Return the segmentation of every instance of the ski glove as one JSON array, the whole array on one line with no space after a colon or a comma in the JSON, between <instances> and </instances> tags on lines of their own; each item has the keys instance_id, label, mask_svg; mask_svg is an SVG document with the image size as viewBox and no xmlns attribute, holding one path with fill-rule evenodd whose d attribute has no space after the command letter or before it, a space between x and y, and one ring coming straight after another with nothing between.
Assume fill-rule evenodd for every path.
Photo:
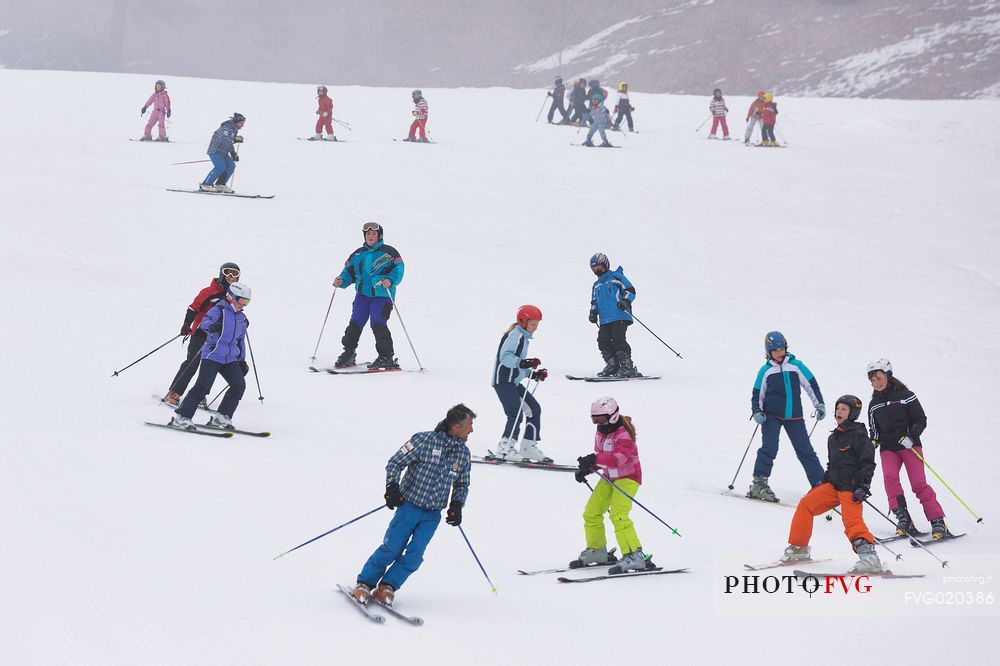
<instances>
[{"instance_id":1,"label":"ski glove","mask_svg":"<svg viewBox=\"0 0 1000 666\"><path fill-rule=\"evenodd\" d=\"M595 310L590 310L589 316L588 318L591 324L592 323L597 324L598 322L598 312Z\"/></svg>"},{"instance_id":2,"label":"ski glove","mask_svg":"<svg viewBox=\"0 0 1000 666\"><path fill-rule=\"evenodd\" d=\"M245 362L247 361L240 361L239 364L242 373L244 377L248 375L249 371L249 365Z\"/></svg>"},{"instance_id":3,"label":"ski glove","mask_svg":"<svg viewBox=\"0 0 1000 666\"><path fill-rule=\"evenodd\" d=\"M578 483L583 483L590 472L590 470L583 470L581 469L576 471L574 475L575 479Z\"/></svg>"},{"instance_id":4,"label":"ski glove","mask_svg":"<svg viewBox=\"0 0 1000 666\"><path fill-rule=\"evenodd\" d=\"M902 436L898 441L899 445L907 449L911 449L914 445L913 440L908 436Z\"/></svg>"},{"instance_id":5,"label":"ski glove","mask_svg":"<svg viewBox=\"0 0 1000 666\"><path fill-rule=\"evenodd\" d=\"M462 521L462 504L453 500L450 504L446 514L446 524L458 527Z\"/></svg>"},{"instance_id":6,"label":"ski glove","mask_svg":"<svg viewBox=\"0 0 1000 666\"><path fill-rule=\"evenodd\" d=\"M519 367L524 369L529 368L533 369L539 366L541 361L537 358L526 358L520 361Z\"/></svg>"},{"instance_id":7,"label":"ski glove","mask_svg":"<svg viewBox=\"0 0 1000 666\"><path fill-rule=\"evenodd\" d=\"M171 111L169 110L167 110L166 115L167 118L170 118L171 116Z\"/></svg>"},{"instance_id":8,"label":"ski glove","mask_svg":"<svg viewBox=\"0 0 1000 666\"><path fill-rule=\"evenodd\" d=\"M591 453L585 456L578 457L578 465L579 471L587 473L594 471L596 464L596 453Z\"/></svg>"},{"instance_id":9,"label":"ski glove","mask_svg":"<svg viewBox=\"0 0 1000 666\"><path fill-rule=\"evenodd\" d=\"M754 411L752 418L757 424L762 425L765 423L767 417L763 412L759 411Z\"/></svg>"},{"instance_id":10,"label":"ski glove","mask_svg":"<svg viewBox=\"0 0 1000 666\"><path fill-rule=\"evenodd\" d=\"M861 503L866 499L871 496L870 489L869 485L865 484L861 484L854 490L853 495L853 501L857 503Z\"/></svg>"},{"instance_id":11,"label":"ski glove","mask_svg":"<svg viewBox=\"0 0 1000 666\"><path fill-rule=\"evenodd\" d=\"M234 150L231 154L231 157L235 163L239 161L239 155Z\"/></svg>"},{"instance_id":12,"label":"ski glove","mask_svg":"<svg viewBox=\"0 0 1000 666\"><path fill-rule=\"evenodd\" d=\"M233 139L234 144L235 143L241 143L244 141L244 137L240 135L236 135Z\"/></svg>"},{"instance_id":13,"label":"ski glove","mask_svg":"<svg viewBox=\"0 0 1000 666\"><path fill-rule=\"evenodd\" d=\"M396 482L387 483L385 494L384 496L386 505L390 510L392 510L402 505L405 501Z\"/></svg>"},{"instance_id":14,"label":"ski glove","mask_svg":"<svg viewBox=\"0 0 1000 666\"><path fill-rule=\"evenodd\" d=\"M191 335L191 328L189 323L185 322L182 326L181 331L180 329L180 334L186 337Z\"/></svg>"},{"instance_id":15,"label":"ski glove","mask_svg":"<svg viewBox=\"0 0 1000 666\"><path fill-rule=\"evenodd\" d=\"M548 376L548 372L545 368L535 371L531 374L531 378L536 380L540 382L545 380Z\"/></svg>"},{"instance_id":16,"label":"ski glove","mask_svg":"<svg viewBox=\"0 0 1000 666\"><path fill-rule=\"evenodd\" d=\"M826 414L826 409L825 405L821 403L817 406L815 411L816 415L816 421L820 421L824 419Z\"/></svg>"},{"instance_id":17,"label":"ski glove","mask_svg":"<svg viewBox=\"0 0 1000 666\"><path fill-rule=\"evenodd\" d=\"M141 116L145 114L147 110L147 107L145 106L144 105L141 109Z\"/></svg>"},{"instance_id":18,"label":"ski glove","mask_svg":"<svg viewBox=\"0 0 1000 666\"><path fill-rule=\"evenodd\" d=\"M617 307L621 310L631 312L631 303L628 299L624 299L619 301Z\"/></svg>"}]
</instances>

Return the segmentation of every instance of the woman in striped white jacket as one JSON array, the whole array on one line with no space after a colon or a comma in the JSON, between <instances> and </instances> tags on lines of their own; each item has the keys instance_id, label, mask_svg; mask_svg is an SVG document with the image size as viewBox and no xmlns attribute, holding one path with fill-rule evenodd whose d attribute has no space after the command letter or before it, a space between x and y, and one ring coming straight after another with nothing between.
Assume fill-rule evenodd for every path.
<instances>
[{"instance_id":1,"label":"woman in striped white jacket","mask_svg":"<svg viewBox=\"0 0 1000 666\"><path fill-rule=\"evenodd\" d=\"M721 125L724 140L730 139L726 118L728 111L721 89L716 88L713 92L713 97L710 101L709 108L713 121L710 134L708 138L715 140L717 128Z\"/></svg>"}]
</instances>

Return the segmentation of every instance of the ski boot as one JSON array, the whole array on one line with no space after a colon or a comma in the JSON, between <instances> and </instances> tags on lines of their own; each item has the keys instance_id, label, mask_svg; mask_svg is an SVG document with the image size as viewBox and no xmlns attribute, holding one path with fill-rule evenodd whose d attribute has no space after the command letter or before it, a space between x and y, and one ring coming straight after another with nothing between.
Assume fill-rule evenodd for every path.
<instances>
[{"instance_id":1,"label":"ski boot","mask_svg":"<svg viewBox=\"0 0 1000 666\"><path fill-rule=\"evenodd\" d=\"M942 517L931 520L931 534L933 539L940 540L951 537L953 536L948 529L944 521L944 517Z\"/></svg>"},{"instance_id":2,"label":"ski boot","mask_svg":"<svg viewBox=\"0 0 1000 666\"><path fill-rule=\"evenodd\" d=\"M418 142L423 143L428 143L430 142L428 138L426 137L421 137L419 140L418 138Z\"/></svg>"},{"instance_id":3,"label":"ski boot","mask_svg":"<svg viewBox=\"0 0 1000 666\"><path fill-rule=\"evenodd\" d=\"M596 548L585 548L580 554L578 559L569 562L569 568L573 569L599 565L615 563L617 559L614 554L615 548L608 551L606 547Z\"/></svg>"},{"instance_id":4,"label":"ski boot","mask_svg":"<svg viewBox=\"0 0 1000 666\"><path fill-rule=\"evenodd\" d=\"M335 142L339 141L335 135L331 134L332 135L328 135L328 137L324 140Z\"/></svg>"},{"instance_id":5,"label":"ski boot","mask_svg":"<svg viewBox=\"0 0 1000 666\"><path fill-rule=\"evenodd\" d=\"M167 404L175 407L179 406L181 395L171 390L169 390L166 396L163 400Z\"/></svg>"},{"instance_id":6,"label":"ski boot","mask_svg":"<svg viewBox=\"0 0 1000 666\"><path fill-rule=\"evenodd\" d=\"M336 368L344 368L356 365L356 355L355 350L345 350L336 360L334 366Z\"/></svg>"},{"instance_id":7,"label":"ski boot","mask_svg":"<svg viewBox=\"0 0 1000 666\"><path fill-rule=\"evenodd\" d=\"M892 511L896 518L897 527L896 532L896 536L903 536L908 534L913 535L916 531L911 518L905 505L901 505Z\"/></svg>"},{"instance_id":8,"label":"ski boot","mask_svg":"<svg viewBox=\"0 0 1000 666\"><path fill-rule=\"evenodd\" d=\"M631 572L639 572L655 568L650 557L645 556L641 547L630 553L625 555L617 565L611 567L607 572L611 575L616 575Z\"/></svg>"},{"instance_id":9,"label":"ski boot","mask_svg":"<svg viewBox=\"0 0 1000 666\"><path fill-rule=\"evenodd\" d=\"M171 427L181 429L192 430L196 429L191 419L176 414L171 419L171 421L167 424Z\"/></svg>"},{"instance_id":10,"label":"ski boot","mask_svg":"<svg viewBox=\"0 0 1000 666\"><path fill-rule=\"evenodd\" d=\"M215 187L217 192L223 193L227 193L231 194L235 191L224 184L216 184Z\"/></svg>"},{"instance_id":11,"label":"ski boot","mask_svg":"<svg viewBox=\"0 0 1000 666\"><path fill-rule=\"evenodd\" d=\"M859 538L853 541L853 546L856 553L859 557L859 561L854 566L851 570L851 573L860 573L864 574L881 573L883 572L882 564L877 554L875 545L863 539Z\"/></svg>"},{"instance_id":12,"label":"ski boot","mask_svg":"<svg viewBox=\"0 0 1000 666\"><path fill-rule=\"evenodd\" d=\"M617 352L617 360L620 367L615 376L621 378L634 378L642 376L634 365L631 358L630 354L625 352Z\"/></svg>"},{"instance_id":13,"label":"ski boot","mask_svg":"<svg viewBox=\"0 0 1000 666\"><path fill-rule=\"evenodd\" d=\"M355 601L363 605L367 604L371 597L371 589L366 583L359 582L356 585L351 594Z\"/></svg>"},{"instance_id":14,"label":"ski boot","mask_svg":"<svg viewBox=\"0 0 1000 666\"><path fill-rule=\"evenodd\" d=\"M722 140L727 141L731 140L731 137L727 135L728 136L724 136Z\"/></svg>"},{"instance_id":15,"label":"ski boot","mask_svg":"<svg viewBox=\"0 0 1000 666\"><path fill-rule=\"evenodd\" d=\"M789 545L784 551L783 555L779 560L783 562L790 562L811 561L811 550L809 546L801 546Z\"/></svg>"},{"instance_id":16,"label":"ski boot","mask_svg":"<svg viewBox=\"0 0 1000 666\"><path fill-rule=\"evenodd\" d=\"M404 142L416 142L416 138L414 137L408 137L401 140Z\"/></svg>"},{"instance_id":17,"label":"ski boot","mask_svg":"<svg viewBox=\"0 0 1000 666\"><path fill-rule=\"evenodd\" d=\"M525 461L550 463L554 460L545 455L537 445L535 440L524 439L521 443L519 455L520 460Z\"/></svg>"},{"instance_id":18,"label":"ski boot","mask_svg":"<svg viewBox=\"0 0 1000 666\"><path fill-rule=\"evenodd\" d=\"M511 456L518 453L516 445L510 438L504 437L500 441L494 453L493 457L500 460L513 460Z\"/></svg>"},{"instance_id":19,"label":"ski boot","mask_svg":"<svg viewBox=\"0 0 1000 666\"><path fill-rule=\"evenodd\" d=\"M379 355L376 360L369 364L367 368L374 370L388 370L399 369L400 367L396 359L388 355Z\"/></svg>"},{"instance_id":20,"label":"ski boot","mask_svg":"<svg viewBox=\"0 0 1000 666\"><path fill-rule=\"evenodd\" d=\"M606 362L604 369L597 373L597 377L611 377L616 376L620 368L617 356L613 354L605 354L604 358Z\"/></svg>"},{"instance_id":21,"label":"ski boot","mask_svg":"<svg viewBox=\"0 0 1000 666\"><path fill-rule=\"evenodd\" d=\"M606 141L604 141L598 146L601 147L614 147L610 142Z\"/></svg>"},{"instance_id":22,"label":"ski boot","mask_svg":"<svg viewBox=\"0 0 1000 666\"><path fill-rule=\"evenodd\" d=\"M163 138L157 137L159 138L154 139L154 142L168 142L170 141L168 137L161 137Z\"/></svg>"},{"instance_id":23,"label":"ski boot","mask_svg":"<svg viewBox=\"0 0 1000 666\"><path fill-rule=\"evenodd\" d=\"M322 140L322 134L316 134L312 137L308 137L310 138L307 140L314 141Z\"/></svg>"},{"instance_id":24,"label":"ski boot","mask_svg":"<svg viewBox=\"0 0 1000 666\"><path fill-rule=\"evenodd\" d=\"M207 192L214 193L218 191L215 185L208 184L204 183L199 183L198 189L203 192Z\"/></svg>"},{"instance_id":25,"label":"ski boot","mask_svg":"<svg viewBox=\"0 0 1000 666\"><path fill-rule=\"evenodd\" d=\"M582 143L583 146L591 147L595 147L594 146L593 142L588 140Z\"/></svg>"},{"instance_id":26,"label":"ski boot","mask_svg":"<svg viewBox=\"0 0 1000 666\"><path fill-rule=\"evenodd\" d=\"M207 426L215 428L229 430L233 430L234 428L231 418L225 415L216 413L211 416Z\"/></svg>"},{"instance_id":27,"label":"ski boot","mask_svg":"<svg viewBox=\"0 0 1000 666\"><path fill-rule=\"evenodd\" d=\"M712 134L710 134L707 138L710 140L717 140L718 138L716 135Z\"/></svg>"},{"instance_id":28,"label":"ski boot","mask_svg":"<svg viewBox=\"0 0 1000 666\"><path fill-rule=\"evenodd\" d=\"M775 495L773 491L768 484L768 477L764 476L755 476L746 497L776 503L780 501Z\"/></svg>"},{"instance_id":29,"label":"ski boot","mask_svg":"<svg viewBox=\"0 0 1000 666\"><path fill-rule=\"evenodd\" d=\"M392 607L394 600L394 588L387 584L383 583L379 583L371 595L377 603L388 607Z\"/></svg>"},{"instance_id":30,"label":"ski boot","mask_svg":"<svg viewBox=\"0 0 1000 666\"><path fill-rule=\"evenodd\" d=\"M151 135L144 135L138 140L141 141L151 141L153 140Z\"/></svg>"}]
</instances>

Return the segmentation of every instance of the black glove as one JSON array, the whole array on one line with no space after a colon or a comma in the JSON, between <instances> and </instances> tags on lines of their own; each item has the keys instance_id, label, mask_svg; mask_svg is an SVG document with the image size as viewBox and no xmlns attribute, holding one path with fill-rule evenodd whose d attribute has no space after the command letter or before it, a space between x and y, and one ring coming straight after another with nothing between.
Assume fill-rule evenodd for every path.
<instances>
[{"instance_id":1,"label":"black glove","mask_svg":"<svg viewBox=\"0 0 1000 666\"><path fill-rule=\"evenodd\" d=\"M214 333L221 333L223 327L221 322L216 322L216 323L211 326L210 325L209 332Z\"/></svg>"},{"instance_id":2,"label":"black glove","mask_svg":"<svg viewBox=\"0 0 1000 666\"><path fill-rule=\"evenodd\" d=\"M869 485L865 484L861 484L853 491L853 501L857 503L861 503L866 499L871 496L870 489Z\"/></svg>"},{"instance_id":3,"label":"black glove","mask_svg":"<svg viewBox=\"0 0 1000 666\"><path fill-rule=\"evenodd\" d=\"M234 150L231 154L231 157L235 163L239 161L239 155Z\"/></svg>"},{"instance_id":4,"label":"black glove","mask_svg":"<svg viewBox=\"0 0 1000 666\"><path fill-rule=\"evenodd\" d=\"M462 521L462 504L453 500L450 504L446 514L446 524L458 527Z\"/></svg>"},{"instance_id":5,"label":"black glove","mask_svg":"<svg viewBox=\"0 0 1000 666\"><path fill-rule=\"evenodd\" d=\"M234 137L233 142L236 143L241 143L244 141L244 137L240 135L238 135Z\"/></svg>"},{"instance_id":6,"label":"black glove","mask_svg":"<svg viewBox=\"0 0 1000 666\"><path fill-rule=\"evenodd\" d=\"M239 362L240 368L244 377L248 375L249 371L249 365L245 362L247 361L241 361Z\"/></svg>"},{"instance_id":7,"label":"black glove","mask_svg":"<svg viewBox=\"0 0 1000 666\"><path fill-rule=\"evenodd\" d=\"M527 358L520 361L519 367L524 369L531 368L537 368L541 361L537 358Z\"/></svg>"},{"instance_id":8,"label":"black glove","mask_svg":"<svg viewBox=\"0 0 1000 666\"><path fill-rule=\"evenodd\" d=\"M575 479L578 483L582 483L585 481L586 477L591 471L580 469L575 472Z\"/></svg>"},{"instance_id":9,"label":"black glove","mask_svg":"<svg viewBox=\"0 0 1000 666\"><path fill-rule=\"evenodd\" d=\"M180 334L186 337L191 335L191 328L189 323L185 322L182 326L181 331L180 329Z\"/></svg>"},{"instance_id":10,"label":"black glove","mask_svg":"<svg viewBox=\"0 0 1000 666\"><path fill-rule=\"evenodd\" d=\"M545 380L548 375L548 371L545 369L541 369L533 372L532 371L531 378L540 382Z\"/></svg>"},{"instance_id":11,"label":"black glove","mask_svg":"<svg viewBox=\"0 0 1000 666\"><path fill-rule=\"evenodd\" d=\"M147 110L147 108L148 107L144 106L141 109L141 115L144 115Z\"/></svg>"},{"instance_id":12,"label":"black glove","mask_svg":"<svg viewBox=\"0 0 1000 666\"><path fill-rule=\"evenodd\" d=\"M591 472L596 468L596 453L591 453L585 456L578 457L578 466L580 471Z\"/></svg>"},{"instance_id":13,"label":"black glove","mask_svg":"<svg viewBox=\"0 0 1000 666\"><path fill-rule=\"evenodd\" d=\"M189 336L192 331L191 326L194 320L196 315L194 311L190 309L186 310L184 322L181 329L181 334L185 336Z\"/></svg>"},{"instance_id":14,"label":"black glove","mask_svg":"<svg viewBox=\"0 0 1000 666\"><path fill-rule=\"evenodd\" d=\"M391 510L403 505L405 500L400 491L398 484L394 482L390 482L386 487L385 495L384 495L386 506Z\"/></svg>"},{"instance_id":15,"label":"black glove","mask_svg":"<svg viewBox=\"0 0 1000 666\"><path fill-rule=\"evenodd\" d=\"M171 116L171 111L169 110L167 110L166 115L167 118L170 118Z\"/></svg>"},{"instance_id":16,"label":"black glove","mask_svg":"<svg viewBox=\"0 0 1000 666\"><path fill-rule=\"evenodd\" d=\"M631 312L631 304L630 300L625 299L618 301L617 307L621 310Z\"/></svg>"},{"instance_id":17,"label":"black glove","mask_svg":"<svg viewBox=\"0 0 1000 666\"><path fill-rule=\"evenodd\" d=\"M589 316L588 318L591 324L592 323L597 324L598 322L598 312L595 310L590 310Z\"/></svg>"}]
</instances>

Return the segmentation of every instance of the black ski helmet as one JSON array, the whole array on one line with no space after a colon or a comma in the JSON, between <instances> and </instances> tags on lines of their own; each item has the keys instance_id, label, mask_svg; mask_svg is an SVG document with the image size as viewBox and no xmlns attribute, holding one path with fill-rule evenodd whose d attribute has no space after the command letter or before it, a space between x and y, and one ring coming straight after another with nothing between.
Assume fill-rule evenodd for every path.
<instances>
[{"instance_id":1,"label":"black ski helmet","mask_svg":"<svg viewBox=\"0 0 1000 666\"><path fill-rule=\"evenodd\" d=\"M234 113L231 120L234 124L237 123L242 122L246 120L245 116L238 112L234 112Z\"/></svg>"},{"instance_id":2,"label":"black ski helmet","mask_svg":"<svg viewBox=\"0 0 1000 666\"><path fill-rule=\"evenodd\" d=\"M368 222L363 225L363 239L367 232L372 231L378 231L378 240L380 241L383 239L384 229L379 223L375 222Z\"/></svg>"},{"instance_id":3,"label":"black ski helmet","mask_svg":"<svg viewBox=\"0 0 1000 666\"><path fill-rule=\"evenodd\" d=\"M598 252L593 255L590 260L590 266L592 270L597 266L602 266L605 272L610 271L610 262L608 258L604 253Z\"/></svg>"},{"instance_id":4,"label":"black ski helmet","mask_svg":"<svg viewBox=\"0 0 1000 666\"><path fill-rule=\"evenodd\" d=\"M233 269L239 273L241 273L241 269L236 263L232 262L226 262L220 266L218 279L220 283L224 283L225 279L224 272L228 269L232 270ZM237 275L237 279L240 277Z\"/></svg>"},{"instance_id":5,"label":"black ski helmet","mask_svg":"<svg viewBox=\"0 0 1000 666\"><path fill-rule=\"evenodd\" d=\"M862 407L862 401L856 396L850 394L846 394L839 397L836 401L835 405L843 404L849 407L849 412L848 421L856 421L860 414Z\"/></svg>"}]
</instances>

